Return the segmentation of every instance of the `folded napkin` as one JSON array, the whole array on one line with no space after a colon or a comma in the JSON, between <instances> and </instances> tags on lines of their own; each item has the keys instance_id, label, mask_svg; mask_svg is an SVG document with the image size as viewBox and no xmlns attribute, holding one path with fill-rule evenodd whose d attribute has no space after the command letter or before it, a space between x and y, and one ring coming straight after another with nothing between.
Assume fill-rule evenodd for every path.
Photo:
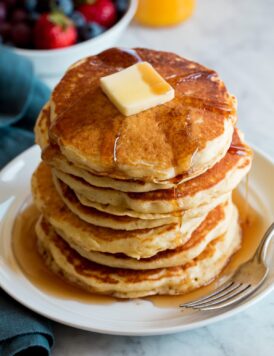
<instances>
[{"instance_id":1,"label":"folded napkin","mask_svg":"<svg viewBox=\"0 0 274 356\"><path fill-rule=\"evenodd\" d=\"M0 291L0 355L7 356L18 355L33 355L46 356L50 354L50 350L53 343L53 335L49 321L43 318L23 307L13 300L2 291Z\"/></svg>"},{"instance_id":2,"label":"folded napkin","mask_svg":"<svg viewBox=\"0 0 274 356\"><path fill-rule=\"evenodd\" d=\"M11 51L0 45L0 168L14 157L34 143L34 137L32 132L35 121L41 108L48 99L50 94L49 88L34 75L32 64L28 59L17 55Z\"/></svg>"},{"instance_id":3,"label":"folded napkin","mask_svg":"<svg viewBox=\"0 0 274 356\"><path fill-rule=\"evenodd\" d=\"M26 59L13 53L0 45L0 168L10 160L22 151L33 144L34 138L32 131L34 123L40 110L44 103L48 100L50 92L48 88L35 77L31 63ZM49 355L51 347L53 343L53 335L49 321L39 316L20 305L12 299L0 289L0 356L24 355L28 356L35 355Z\"/></svg>"}]
</instances>

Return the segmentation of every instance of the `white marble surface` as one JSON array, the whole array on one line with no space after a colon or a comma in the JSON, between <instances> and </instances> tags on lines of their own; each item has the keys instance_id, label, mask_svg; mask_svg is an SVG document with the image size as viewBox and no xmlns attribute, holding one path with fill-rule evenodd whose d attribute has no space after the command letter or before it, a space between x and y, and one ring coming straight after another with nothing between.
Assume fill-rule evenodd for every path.
<instances>
[{"instance_id":1,"label":"white marble surface","mask_svg":"<svg viewBox=\"0 0 274 356\"><path fill-rule=\"evenodd\" d=\"M225 81L229 89L238 97L239 105L239 125L244 131L249 142L265 151L274 159L274 145L273 141L274 121L274 0L198 0L197 11L192 19L178 27L163 29L149 29L132 25L119 41L119 45L131 47L140 46L173 51L186 57L200 62L217 70ZM56 342L52 356L85 356L90 355L103 356L107 355L124 356L171 356L175 355L194 356L261 356L274 356L274 292L264 300L242 313L225 321L206 327L192 331L166 336L144 337L124 337L93 334L56 324L55 328Z\"/></svg>"}]
</instances>

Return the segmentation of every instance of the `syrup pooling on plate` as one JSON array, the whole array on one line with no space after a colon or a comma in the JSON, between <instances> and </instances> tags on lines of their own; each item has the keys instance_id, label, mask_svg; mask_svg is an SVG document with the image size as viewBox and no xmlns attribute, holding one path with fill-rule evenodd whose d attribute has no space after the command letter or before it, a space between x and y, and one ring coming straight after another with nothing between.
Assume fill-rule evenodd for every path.
<instances>
[{"instance_id":1,"label":"syrup pooling on plate","mask_svg":"<svg viewBox=\"0 0 274 356\"><path fill-rule=\"evenodd\" d=\"M79 288L72 286L61 278L52 273L44 263L42 258L37 250L36 239L34 228L36 222L39 216L37 209L31 204L24 211L20 213L15 222L13 230L13 239L12 241L14 254L19 265L22 271L34 286L40 289L45 293L52 295L61 299L68 299L86 303L97 304L107 304L119 301L114 298L106 296L90 294ZM209 285L187 294L179 296L156 296L144 298L149 300L158 307L177 307L181 303L192 300L207 294L217 286L223 278L224 278L253 255L262 237L266 227L264 219L253 207L249 206L247 217L245 210L245 199L238 192L234 192L233 199L239 210L243 234L242 247L233 257L218 279Z\"/></svg>"},{"instance_id":2,"label":"syrup pooling on plate","mask_svg":"<svg viewBox=\"0 0 274 356\"><path fill-rule=\"evenodd\" d=\"M240 219L240 223L242 231L242 243L241 247L232 257L228 264L217 279L208 285L184 295L172 296L155 296L144 298L151 301L155 306L167 308L172 307L176 308L181 304L200 298L210 293L226 280L231 274L234 271L253 256L260 242L267 227L263 217L252 205L248 205L248 212L246 216L246 202L243 195L242 195L236 190L233 194L233 200L239 211Z\"/></svg>"},{"instance_id":3,"label":"syrup pooling on plate","mask_svg":"<svg viewBox=\"0 0 274 356\"><path fill-rule=\"evenodd\" d=\"M55 274L46 266L37 248L37 240L35 232L35 225L40 214L34 205L30 205L17 216L13 229L13 238L12 242L14 255L22 271L34 286L46 293L55 297L87 303L98 304L107 304L115 302L115 299L111 297L91 294L77 287L71 285Z\"/></svg>"}]
</instances>

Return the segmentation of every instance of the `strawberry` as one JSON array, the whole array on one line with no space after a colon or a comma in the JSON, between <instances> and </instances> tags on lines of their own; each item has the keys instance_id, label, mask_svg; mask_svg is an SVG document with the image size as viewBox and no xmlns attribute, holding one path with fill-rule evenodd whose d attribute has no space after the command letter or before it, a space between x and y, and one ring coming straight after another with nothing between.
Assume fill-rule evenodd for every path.
<instances>
[{"instance_id":1,"label":"strawberry","mask_svg":"<svg viewBox=\"0 0 274 356\"><path fill-rule=\"evenodd\" d=\"M79 6L77 10L82 13L88 22L95 22L100 25L105 27L109 27L113 25L116 21L117 17L116 9L112 1L110 0L96 0L91 3L90 2L92 0L89 0L89 2L81 5Z\"/></svg>"},{"instance_id":2,"label":"strawberry","mask_svg":"<svg viewBox=\"0 0 274 356\"><path fill-rule=\"evenodd\" d=\"M67 18L66 16L58 12L53 13L46 13L40 16L40 17L36 23L34 30L34 35L35 47L39 49L53 49L67 47L72 45L76 43L77 39L77 32L74 25L72 21Z\"/></svg>"}]
</instances>

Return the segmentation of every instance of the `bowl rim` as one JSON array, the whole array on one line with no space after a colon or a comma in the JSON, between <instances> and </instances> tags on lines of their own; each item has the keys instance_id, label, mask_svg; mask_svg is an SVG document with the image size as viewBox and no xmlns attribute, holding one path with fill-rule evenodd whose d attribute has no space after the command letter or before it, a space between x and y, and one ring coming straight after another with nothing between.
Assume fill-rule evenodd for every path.
<instances>
[{"instance_id":1,"label":"bowl rim","mask_svg":"<svg viewBox=\"0 0 274 356\"><path fill-rule=\"evenodd\" d=\"M113 32L122 27L127 25L133 18L135 14L137 7L137 0L129 0L129 6L127 10L120 20L114 25L108 29L103 33L97 37L82 42L68 47L57 49L44 50L30 49L26 49L14 47L10 48L18 54L28 56L41 57L45 55L53 56L57 54L67 54L72 51L77 51L84 47L88 44L95 43L99 42L112 35Z\"/></svg>"}]
</instances>

